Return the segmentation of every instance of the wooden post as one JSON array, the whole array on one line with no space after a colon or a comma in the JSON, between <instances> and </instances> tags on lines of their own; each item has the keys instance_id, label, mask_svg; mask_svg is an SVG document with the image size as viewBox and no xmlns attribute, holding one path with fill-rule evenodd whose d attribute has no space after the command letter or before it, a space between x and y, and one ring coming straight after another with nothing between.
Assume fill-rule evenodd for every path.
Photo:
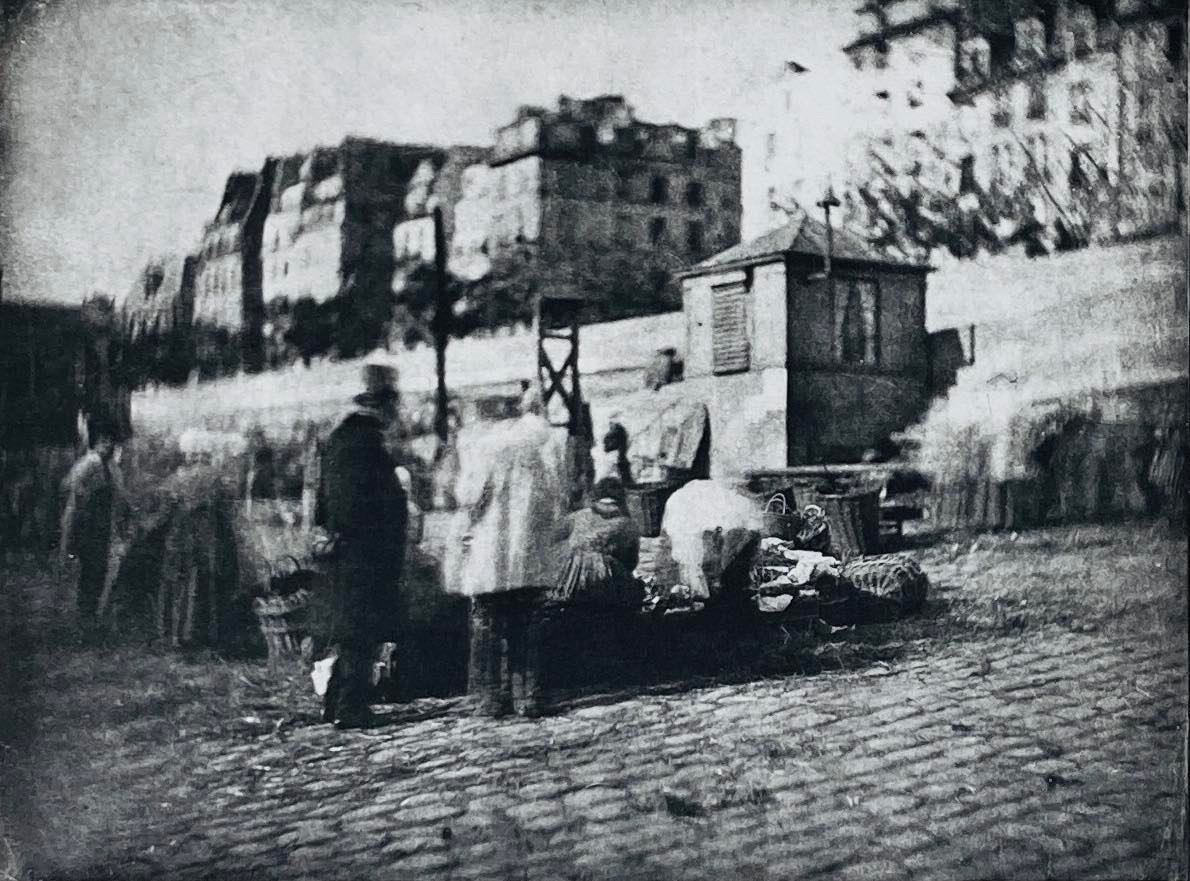
<instances>
[{"instance_id":1,"label":"wooden post","mask_svg":"<svg viewBox=\"0 0 1190 881\"><path fill-rule=\"evenodd\" d=\"M432 326L436 358L436 374L437 378L435 424L435 432L438 438L438 454L442 452L448 441L448 398L446 382L446 350L449 338L451 316L447 272L447 247L442 209L436 205L433 209L435 271L435 307Z\"/></svg>"},{"instance_id":2,"label":"wooden post","mask_svg":"<svg viewBox=\"0 0 1190 881\"><path fill-rule=\"evenodd\" d=\"M567 414L566 428L571 435L582 433L583 409L578 365L581 301L574 298L543 296L537 302L538 354L538 369L543 403L547 413L550 402L556 393L561 398ZM545 347L547 339L559 340L568 345L561 365L556 368Z\"/></svg>"}]
</instances>

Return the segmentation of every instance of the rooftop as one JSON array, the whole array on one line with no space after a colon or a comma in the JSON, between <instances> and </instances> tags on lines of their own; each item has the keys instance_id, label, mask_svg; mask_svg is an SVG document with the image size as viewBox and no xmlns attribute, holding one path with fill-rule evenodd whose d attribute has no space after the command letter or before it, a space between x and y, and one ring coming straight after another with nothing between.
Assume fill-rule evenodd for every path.
<instances>
[{"instance_id":1,"label":"rooftop","mask_svg":"<svg viewBox=\"0 0 1190 881\"><path fill-rule=\"evenodd\" d=\"M219 210L214 221L214 225L223 225L241 222L248 214L255 197L260 180L260 173L237 171L231 174L226 183Z\"/></svg>"},{"instance_id":2,"label":"rooftop","mask_svg":"<svg viewBox=\"0 0 1190 881\"><path fill-rule=\"evenodd\" d=\"M785 225L746 242L734 246L699 263L683 274L698 275L710 270L726 267L737 267L770 262L788 255L820 257L826 252L826 239L827 229L824 223L804 214ZM848 230L832 225L832 244L831 255L833 261L886 266L903 270L930 271L928 266L890 260L867 243L863 238Z\"/></svg>"}]
</instances>

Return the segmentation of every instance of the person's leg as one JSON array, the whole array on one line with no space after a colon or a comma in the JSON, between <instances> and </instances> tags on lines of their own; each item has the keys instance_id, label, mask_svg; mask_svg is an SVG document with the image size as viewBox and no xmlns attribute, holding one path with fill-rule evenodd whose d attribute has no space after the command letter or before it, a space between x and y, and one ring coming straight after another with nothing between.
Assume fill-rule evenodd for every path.
<instances>
[{"instance_id":1,"label":"person's leg","mask_svg":"<svg viewBox=\"0 0 1190 881\"><path fill-rule=\"evenodd\" d=\"M343 642L333 669L331 682L328 686L328 695L334 690L333 708L335 724L341 727L358 727L368 722L371 715L368 702L370 690L371 656L370 645L357 639Z\"/></svg>"},{"instance_id":2,"label":"person's leg","mask_svg":"<svg viewBox=\"0 0 1190 881\"><path fill-rule=\"evenodd\" d=\"M513 687L514 710L519 715L526 717L537 717L543 712L542 654L544 609L536 596L529 596L519 603L516 612L515 636L516 642L514 653L516 665ZM539 595L544 596L547 591L543 588Z\"/></svg>"},{"instance_id":3,"label":"person's leg","mask_svg":"<svg viewBox=\"0 0 1190 881\"><path fill-rule=\"evenodd\" d=\"M85 547L80 555L80 571L78 588L77 605L80 620L88 625L94 623L96 619L99 599L102 594L106 572L107 560L107 548Z\"/></svg>"},{"instance_id":4,"label":"person's leg","mask_svg":"<svg viewBox=\"0 0 1190 881\"><path fill-rule=\"evenodd\" d=\"M512 708L512 698L507 660L508 648L507 616L499 599L492 597L475 597L472 604L472 617L471 647L468 692L478 696L477 713L487 716L506 715Z\"/></svg>"}]
</instances>

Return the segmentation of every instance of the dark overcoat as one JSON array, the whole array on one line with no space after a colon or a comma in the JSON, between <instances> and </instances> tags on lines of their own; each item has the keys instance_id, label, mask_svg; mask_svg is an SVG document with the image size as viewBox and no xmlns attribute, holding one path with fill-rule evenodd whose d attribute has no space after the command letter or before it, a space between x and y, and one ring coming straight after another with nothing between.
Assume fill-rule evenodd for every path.
<instances>
[{"instance_id":1,"label":"dark overcoat","mask_svg":"<svg viewBox=\"0 0 1190 881\"><path fill-rule=\"evenodd\" d=\"M397 591L405 556L405 541L408 512L406 495L395 473L396 463L385 447L381 422L368 413L354 413L345 418L330 435L323 452L317 521L337 540L330 588L312 610L320 620L313 623L329 642L365 642L395 640L399 626Z\"/></svg>"}]
</instances>

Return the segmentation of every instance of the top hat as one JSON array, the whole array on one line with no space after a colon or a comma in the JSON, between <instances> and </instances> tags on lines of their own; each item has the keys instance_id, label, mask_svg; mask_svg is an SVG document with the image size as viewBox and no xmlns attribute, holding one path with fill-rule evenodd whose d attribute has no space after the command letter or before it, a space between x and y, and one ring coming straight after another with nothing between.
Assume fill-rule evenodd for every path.
<instances>
[{"instance_id":1,"label":"top hat","mask_svg":"<svg viewBox=\"0 0 1190 881\"><path fill-rule=\"evenodd\" d=\"M399 395L396 389L397 372L395 368L381 364L366 364L363 368L363 378L365 389L363 393L356 395L353 399L355 403L362 406L375 407L390 405L398 399Z\"/></svg>"}]
</instances>

